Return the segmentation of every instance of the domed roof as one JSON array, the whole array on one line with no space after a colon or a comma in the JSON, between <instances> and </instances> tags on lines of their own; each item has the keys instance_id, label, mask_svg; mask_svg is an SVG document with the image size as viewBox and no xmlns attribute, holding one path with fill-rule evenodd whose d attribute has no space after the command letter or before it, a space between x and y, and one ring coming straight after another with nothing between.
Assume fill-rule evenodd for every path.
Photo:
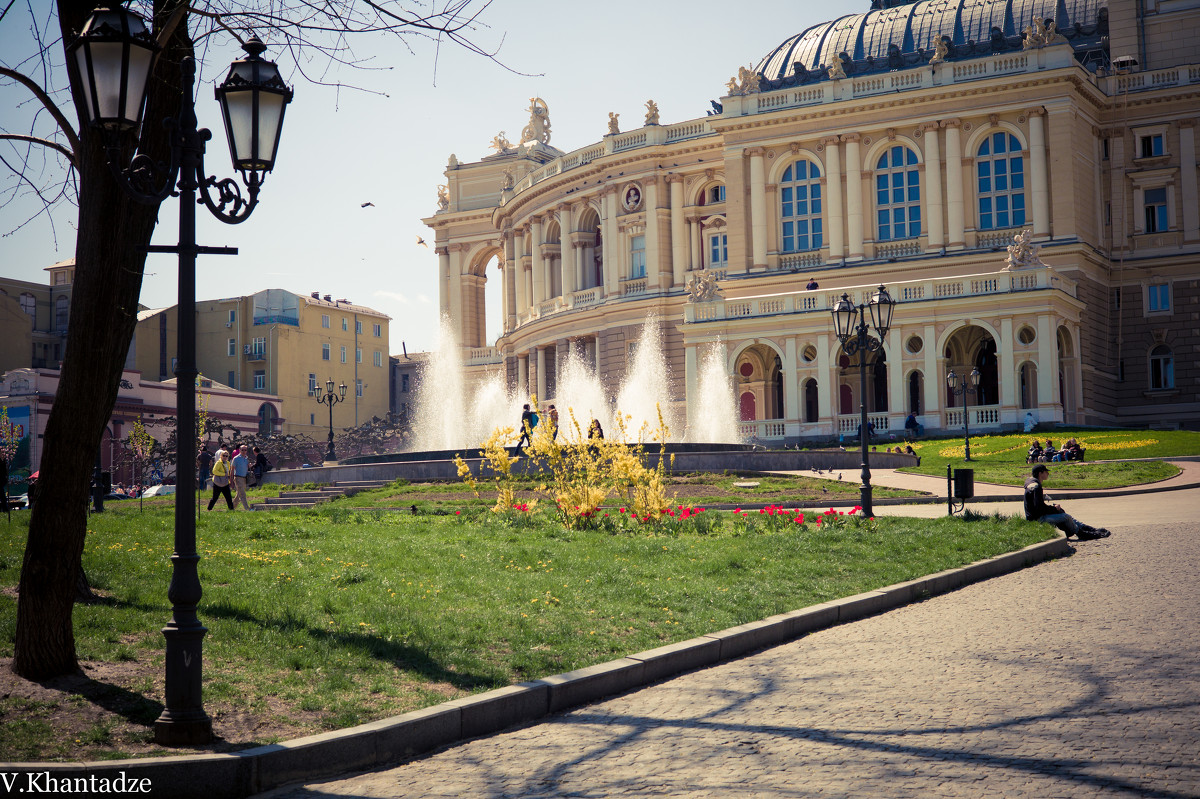
<instances>
[{"instance_id":1,"label":"domed roof","mask_svg":"<svg viewBox=\"0 0 1200 799\"><path fill-rule=\"evenodd\" d=\"M950 45L946 60L986 56L998 52L1022 49L1022 32L1035 19L1054 20L1056 32L1075 48L1077 58L1087 66L1107 65L1107 0L926 0L839 18L813 26L781 43L756 66L765 90L823 79L832 60L840 57L847 76L925 65L933 55L935 42L944 37Z\"/></svg>"}]
</instances>

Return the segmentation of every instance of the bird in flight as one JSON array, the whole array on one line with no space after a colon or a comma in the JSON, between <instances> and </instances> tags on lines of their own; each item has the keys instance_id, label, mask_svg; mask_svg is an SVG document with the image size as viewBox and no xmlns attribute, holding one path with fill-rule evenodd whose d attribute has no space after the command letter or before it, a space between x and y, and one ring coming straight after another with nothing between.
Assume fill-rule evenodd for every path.
<instances>
[{"instance_id":1,"label":"bird in flight","mask_svg":"<svg viewBox=\"0 0 1200 799\"><path fill-rule=\"evenodd\" d=\"M360 207L362 208L371 207L375 207L373 202L363 202Z\"/></svg>"},{"instance_id":2,"label":"bird in flight","mask_svg":"<svg viewBox=\"0 0 1200 799\"><path fill-rule=\"evenodd\" d=\"M428 246L422 237L418 236L417 235L416 242L418 245L428 247Z\"/></svg>"}]
</instances>

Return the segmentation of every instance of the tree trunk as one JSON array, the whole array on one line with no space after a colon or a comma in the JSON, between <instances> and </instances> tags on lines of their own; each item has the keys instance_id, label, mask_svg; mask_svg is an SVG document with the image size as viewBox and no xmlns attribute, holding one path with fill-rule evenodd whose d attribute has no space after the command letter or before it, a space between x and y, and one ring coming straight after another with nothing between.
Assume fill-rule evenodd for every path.
<instances>
[{"instance_id":1,"label":"tree trunk","mask_svg":"<svg viewBox=\"0 0 1200 799\"><path fill-rule=\"evenodd\" d=\"M86 528L88 488L97 449L110 418L136 320L145 256L142 248L149 243L158 217L158 204L143 205L132 200L113 179L100 135L88 129L80 130L82 152L78 153L79 209L75 275L64 359L55 401L45 427L39 481L39 500L34 504L20 580L13 671L27 678L41 679L77 671L71 613L80 575ZM179 59L190 52L185 20L158 59L148 85L144 152L161 161L169 161L169 142L160 120L177 116L179 105ZM94 0L59 0L58 5L63 42L70 44L94 7ZM162 19L174 2L155 1L156 19ZM132 153L133 136L126 136L121 154L126 164ZM77 106L78 119L86 118Z\"/></svg>"}]
</instances>

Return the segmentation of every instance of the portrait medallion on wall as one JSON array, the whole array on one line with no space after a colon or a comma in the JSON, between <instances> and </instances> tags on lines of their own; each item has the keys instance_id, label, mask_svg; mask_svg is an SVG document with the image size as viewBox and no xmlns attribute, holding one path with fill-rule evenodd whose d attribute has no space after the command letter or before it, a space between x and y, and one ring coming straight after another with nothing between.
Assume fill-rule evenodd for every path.
<instances>
[{"instance_id":1,"label":"portrait medallion on wall","mask_svg":"<svg viewBox=\"0 0 1200 799\"><path fill-rule=\"evenodd\" d=\"M631 212L640 209L642 202L642 190L639 184L633 183L626 186L622 192L622 204L624 209Z\"/></svg>"}]
</instances>

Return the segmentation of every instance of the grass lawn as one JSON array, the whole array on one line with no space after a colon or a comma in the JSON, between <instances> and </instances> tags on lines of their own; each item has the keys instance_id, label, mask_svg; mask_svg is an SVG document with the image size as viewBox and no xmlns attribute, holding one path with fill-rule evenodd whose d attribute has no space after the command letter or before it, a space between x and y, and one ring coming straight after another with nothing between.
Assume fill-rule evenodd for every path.
<instances>
[{"instance_id":1,"label":"grass lawn","mask_svg":"<svg viewBox=\"0 0 1200 799\"><path fill-rule=\"evenodd\" d=\"M668 493L676 493L678 502L696 506L776 503L795 507L804 505L825 507L824 503L858 499L859 485L810 477L770 475L748 477L731 474L674 475ZM460 482L411 483L401 480L379 489L365 491L335 502L335 506L359 508L407 508L414 504L423 512L433 512L438 510L489 507L496 501L492 482L485 478L480 481L479 498L473 494L470 487ZM547 481L517 478L514 483L522 499L538 498L545 502L547 495L538 488ZM876 487L875 497L894 497L917 496L918 492ZM605 504L619 507L620 497L611 497ZM758 483L753 487L737 487L735 483Z\"/></svg>"},{"instance_id":2,"label":"grass lawn","mask_svg":"<svg viewBox=\"0 0 1200 799\"><path fill-rule=\"evenodd\" d=\"M1200 455L1200 431L1148 431L1077 429L1054 430L1049 436L1057 446L1074 436L1086 450L1086 462L1050 463L1052 486L1056 488L1112 488L1156 482L1175 476L1180 470L1164 461L1138 461L1130 459L1179 457ZM1029 434L987 435L971 437L971 464L964 462L964 445L962 436L914 442L913 448L921 458L921 466L901 469L908 472L944 476L947 466L974 468L976 481L1008 485L1021 485L1030 472L1031 466L1025 462L1026 454L1033 438L1045 442L1047 434L1042 431Z\"/></svg>"},{"instance_id":3,"label":"grass lawn","mask_svg":"<svg viewBox=\"0 0 1200 799\"><path fill-rule=\"evenodd\" d=\"M205 649L205 704L225 750L359 724L463 695L572 669L994 556L1050 537L1051 528L1017 519L884 519L817 526L810 512L804 524L766 514L707 511L666 534L639 527L570 532L527 514L505 518L470 508L448 515L372 512L327 506L315 511L204 513L198 528ZM88 669L85 689L23 696L19 678L9 676L0 705L0 761L79 759L167 754L153 744L149 727L161 709L163 640L160 629L171 615L167 599L173 520L168 499L139 508L135 503L111 503L106 513L90 517L84 560L86 572L104 602L75 606L76 651ZM29 515L20 512L0 530L0 657L12 657L17 586Z\"/></svg>"}]
</instances>

